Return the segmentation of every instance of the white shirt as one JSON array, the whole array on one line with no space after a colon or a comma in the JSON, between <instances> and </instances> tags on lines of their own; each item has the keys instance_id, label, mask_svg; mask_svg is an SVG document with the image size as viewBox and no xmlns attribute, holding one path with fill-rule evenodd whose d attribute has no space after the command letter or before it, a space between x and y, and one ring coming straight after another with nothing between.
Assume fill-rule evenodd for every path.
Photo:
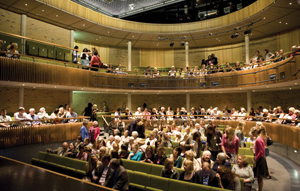
<instances>
[{"instance_id":1,"label":"white shirt","mask_svg":"<svg viewBox=\"0 0 300 191\"><path fill-rule=\"evenodd\" d=\"M150 146L155 146L155 142L158 140L155 138L152 140L151 141L148 137L145 142L145 145L147 145L150 140Z\"/></svg>"},{"instance_id":2,"label":"white shirt","mask_svg":"<svg viewBox=\"0 0 300 191\"><path fill-rule=\"evenodd\" d=\"M122 137L121 135L121 140L124 144L125 143L129 142L129 136L128 136L125 138L124 134Z\"/></svg>"},{"instance_id":3,"label":"white shirt","mask_svg":"<svg viewBox=\"0 0 300 191\"><path fill-rule=\"evenodd\" d=\"M138 118L142 118L142 112L136 111L135 113L135 117Z\"/></svg>"},{"instance_id":4,"label":"white shirt","mask_svg":"<svg viewBox=\"0 0 300 191\"><path fill-rule=\"evenodd\" d=\"M103 185L105 182L107 174L109 168L109 164L106 168L105 166L101 176L99 180L99 184Z\"/></svg>"},{"instance_id":5,"label":"white shirt","mask_svg":"<svg viewBox=\"0 0 300 191\"><path fill-rule=\"evenodd\" d=\"M170 70L169 72L169 76L176 76L176 71L174 70L175 71Z\"/></svg>"},{"instance_id":6,"label":"white shirt","mask_svg":"<svg viewBox=\"0 0 300 191\"><path fill-rule=\"evenodd\" d=\"M15 112L17 113L14 113L14 119L17 121L25 120L27 115L25 112L22 114L19 113L19 112ZM14 122L14 125L19 126L24 126L25 124L25 122Z\"/></svg>"},{"instance_id":7,"label":"white shirt","mask_svg":"<svg viewBox=\"0 0 300 191\"><path fill-rule=\"evenodd\" d=\"M3 116L1 114L0 118L0 122L8 122L12 121L11 117L7 115Z\"/></svg>"}]
</instances>

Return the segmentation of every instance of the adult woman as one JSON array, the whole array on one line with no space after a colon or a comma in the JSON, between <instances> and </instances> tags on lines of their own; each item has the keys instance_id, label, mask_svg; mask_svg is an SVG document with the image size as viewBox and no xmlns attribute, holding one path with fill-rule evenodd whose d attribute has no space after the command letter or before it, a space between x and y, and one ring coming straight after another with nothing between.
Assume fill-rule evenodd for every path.
<instances>
[{"instance_id":1,"label":"adult woman","mask_svg":"<svg viewBox=\"0 0 300 191\"><path fill-rule=\"evenodd\" d=\"M152 75L153 77L157 77L161 75L160 74L156 67L155 67L153 72Z\"/></svg>"},{"instance_id":2,"label":"adult woman","mask_svg":"<svg viewBox=\"0 0 300 191\"><path fill-rule=\"evenodd\" d=\"M190 151L186 151L185 154L185 158L183 162L184 165L185 160L186 161L187 160L189 160L193 162L193 166L195 171L201 170L200 162L194 158L195 156L193 151L189 150ZM183 164L182 167L180 168L184 169L184 166Z\"/></svg>"},{"instance_id":3,"label":"adult woman","mask_svg":"<svg viewBox=\"0 0 300 191\"><path fill-rule=\"evenodd\" d=\"M154 158L154 164L163 165L166 159L167 158L165 154L165 150L164 147L161 146L156 149L156 154Z\"/></svg>"},{"instance_id":4,"label":"adult woman","mask_svg":"<svg viewBox=\"0 0 300 191\"><path fill-rule=\"evenodd\" d=\"M181 157L185 157L185 153L187 149L186 150L185 141L181 141L183 142L180 142L180 147L181 151L180 155Z\"/></svg>"},{"instance_id":5,"label":"adult woman","mask_svg":"<svg viewBox=\"0 0 300 191\"><path fill-rule=\"evenodd\" d=\"M164 133L163 137L162 146L165 147L172 148L173 146L172 142L171 142L169 133Z\"/></svg>"},{"instance_id":6,"label":"adult woman","mask_svg":"<svg viewBox=\"0 0 300 191\"><path fill-rule=\"evenodd\" d=\"M126 115L125 119L127 120L130 119L134 119L133 116L132 112L128 109L130 108L126 108L125 111L125 117Z\"/></svg>"},{"instance_id":7,"label":"adult woman","mask_svg":"<svg viewBox=\"0 0 300 191\"><path fill-rule=\"evenodd\" d=\"M199 158L201 153L202 147L202 143L201 136L200 132L196 131L195 131L191 134L192 135L188 137L186 141L186 146L192 147L191 148L191 149L194 153L195 151L196 158Z\"/></svg>"},{"instance_id":8,"label":"adult woman","mask_svg":"<svg viewBox=\"0 0 300 191\"><path fill-rule=\"evenodd\" d=\"M77 151L73 143L70 143L69 145L69 149L66 155L66 156L71 158L75 158L77 154Z\"/></svg>"},{"instance_id":9,"label":"adult woman","mask_svg":"<svg viewBox=\"0 0 300 191\"><path fill-rule=\"evenodd\" d=\"M155 157L154 154L154 150L152 146L147 146L146 150L145 151L142 155L140 162L144 162L153 164L154 158Z\"/></svg>"},{"instance_id":10,"label":"adult woman","mask_svg":"<svg viewBox=\"0 0 300 191\"><path fill-rule=\"evenodd\" d=\"M176 168L174 168L174 164L173 160L169 159L166 159L164 168L162 169L161 176L167 178L173 179L177 179L179 178L179 174Z\"/></svg>"},{"instance_id":11,"label":"adult woman","mask_svg":"<svg viewBox=\"0 0 300 191\"><path fill-rule=\"evenodd\" d=\"M264 138L266 138L266 131L264 126L260 126L258 129L258 133L259 135L255 143L255 167L253 170L258 182L258 190L261 191L262 191L263 185L263 178L267 176L268 172L267 163L266 164L265 153L265 147Z\"/></svg>"},{"instance_id":12,"label":"adult woman","mask_svg":"<svg viewBox=\"0 0 300 191\"><path fill-rule=\"evenodd\" d=\"M218 180L218 184L220 188L225 189L233 190L236 191L240 191L241 189L240 181L238 176L231 171L231 170L224 166L218 168L216 176Z\"/></svg>"},{"instance_id":13,"label":"adult woman","mask_svg":"<svg viewBox=\"0 0 300 191\"><path fill-rule=\"evenodd\" d=\"M249 112L247 120L251 121L254 119L252 117L256 116L255 115L254 109L251 107L249 110Z\"/></svg>"},{"instance_id":14,"label":"adult woman","mask_svg":"<svg viewBox=\"0 0 300 191\"><path fill-rule=\"evenodd\" d=\"M240 71L241 69L239 61L238 60L235 64L235 66L234 70L236 71Z\"/></svg>"},{"instance_id":15,"label":"adult woman","mask_svg":"<svg viewBox=\"0 0 300 191\"><path fill-rule=\"evenodd\" d=\"M93 180L93 176L95 169L99 169L99 168L101 164L100 160L99 162L97 156L93 154L94 155L90 155L92 156L90 157L86 166L86 179L89 183L90 182Z\"/></svg>"},{"instance_id":16,"label":"adult woman","mask_svg":"<svg viewBox=\"0 0 300 191\"><path fill-rule=\"evenodd\" d=\"M194 71L194 75L196 76L200 75L200 70L199 72L198 66L195 66Z\"/></svg>"},{"instance_id":17,"label":"adult woman","mask_svg":"<svg viewBox=\"0 0 300 191\"><path fill-rule=\"evenodd\" d=\"M66 118L66 112L65 112L63 107L60 107L59 110L58 116L61 120L63 123L67 122L67 120L63 120L63 118Z\"/></svg>"},{"instance_id":18,"label":"adult woman","mask_svg":"<svg viewBox=\"0 0 300 191\"><path fill-rule=\"evenodd\" d=\"M94 143L97 138L100 134L100 128L98 126L98 121L94 121L92 126L91 126L89 130L90 138L91 142Z\"/></svg>"},{"instance_id":19,"label":"adult woman","mask_svg":"<svg viewBox=\"0 0 300 191\"><path fill-rule=\"evenodd\" d=\"M231 72L232 71L232 67L229 62L226 62L225 71L227 72Z\"/></svg>"},{"instance_id":20,"label":"adult woman","mask_svg":"<svg viewBox=\"0 0 300 191\"><path fill-rule=\"evenodd\" d=\"M206 146L205 150L209 150L211 153L211 158L214 162L216 159L217 155L221 150L222 133L218 130L213 127L213 125L208 125L205 129L205 135L207 138Z\"/></svg>"},{"instance_id":21,"label":"adult woman","mask_svg":"<svg viewBox=\"0 0 300 191\"><path fill-rule=\"evenodd\" d=\"M255 117L261 117L262 115L262 114L259 108L257 108L255 112ZM254 118L254 121L261 121L261 118Z\"/></svg>"},{"instance_id":22,"label":"adult woman","mask_svg":"<svg viewBox=\"0 0 300 191\"><path fill-rule=\"evenodd\" d=\"M195 180L195 174L193 166L193 162L189 160L186 160L183 165L184 169L184 172L181 173L179 179L180 180L181 180L188 182L192 182L192 184Z\"/></svg>"},{"instance_id":23,"label":"adult woman","mask_svg":"<svg viewBox=\"0 0 300 191\"><path fill-rule=\"evenodd\" d=\"M8 45L7 50L7 54L6 56L10 58L12 58L19 59L20 57L18 50L17 52L18 46L16 43L12 43L11 45Z\"/></svg>"},{"instance_id":24,"label":"adult woman","mask_svg":"<svg viewBox=\"0 0 300 191\"><path fill-rule=\"evenodd\" d=\"M61 122L61 121L58 115L59 114L59 110L57 107L50 116L51 119L53 119L53 123L56 124L60 124Z\"/></svg>"},{"instance_id":25,"label":"adult woman","mask_svg":"<svg viewBox=\"0 0 300 191\"><path fill-rule=\"evenodd\" d=\"M105 101L104 101L102 106L102 110L99 111L103 112L108 112L109 110L109 109Z\"/></svg>"},{"instance_id":26,"label":"adult woman","mask_svg":"<svg viewBox=\"0 0 300 191\"><path fill-rule=\"evenodd\" d=\"M87 48L84 48L82 52L80 58L81 56L81 63L80 64L84 66L89 66L89 61L87 53L88 52ZM82 69L88 70L90 69L86 67L82 67Z\"/></svg>"},{"instance_id":27,"label":"adult woman","mask_svg":"<svg viewBox=\"0 0 300 191\"><path fill-rule=\"evenodd\" d=\"M182 133L176 131L176 135L175 133L176 138L174 142L181 142L182 140Z\"/></svg>"},{"instance_id":28,"label":"adult woman","mask_svg":"<svg viewBox=\"0 0 300 191\"><path fill-rule=\"evenodd\" d=\"M221 146L222 150L227 156L228 159L229 157L229 161L231 164L236 163L236 160L239 149L239 140L237 136L235 135L235 131L232 127L228 126L225 130L225 133L222 138Z\"/></svg>"},{"instance_id":29,"label":"adult woman","mask_svg":"<svg viewBox=\"0 0 300 191\"><path fill-rule=\"evenodd\" d=\"M76 150L79 150L80 145L83 145L82 138L82 136L77 136L76 141L74 147L75 145Z\"/></svg>"},{"instance_id":30,"label":"adult woman","mask_svg":"<svg viewBox=\"0 0 300 191\"><path fill-rule=\"evenodd\" d=\"M92 147L92 153L97 154L99 154L100 144L99 145L100 141L99 139L96 139L93 144Z\"/></svg>"},{"instance_id":31,"label":"adult woman","mask_svg":"<svg viewBox=\"0 0 300 191\"><path fill-rule=\"evenodd\" d=\"M237 164L234 165L232 169L232 172L238 175L239 177L244 179L244 191L251 191L252 187L252 183L254 182L254 176L252 168L248 165L248 158L244 155L239 155L238 157Z\"/></svg>"},{"instance_id":32,"label":"adult woman","mask_svg":"<svg viewBox=\"0 0 300 191\"><path fill-rule=\"evenodd\" d=\"M76 159L80 160L87 161L88 157L88 155L85 151L85 148L82 144L79 148L79 151L76 156Z\"/></svg>"},{"instance_id":33,"label":"adult woman","mask_svg":"<svg viewBox=\"0 0 300 191\"><path fill-rule=\"evenodd\" d=\"M128 158L128 160L140 161L141 157L142 157L142 153L138 150L138 144L133 144L131 150L132 148L132 150L129 155Z\"/></svg>"},{"instance_id":34,"label":"adult woman","mask_svg":"<svg viewBox=\"0 0 300 191\"><path fill-rule=\"evenodd\" d=\"M123 102L122 106L120 107L121 111L121 112L125 112L127 108L126 106L126 102ZM128 108L128 110L129 110L129 109Z\"/></svg>"},{"instance_id":35,"label":"adult woman","mask_svg":"<svg viewBox=\"0 0 300 191\"><path fill-rule=\"evenodd\" d=\"M168 111L166 113L168 122L173 120L174 116L174 113L171 107L168 107Z\"/></svg>"},{"instance_id":36,"label":"adult woman","mask_svg":"<svg viewBox=\"0 0 300 191\"><path fill-rule=\"evenodd\" d=\"M146 145L155 146L155 142L158 140L155 138L155 136L154 132L150 132L149 137L146 139L145 143Z\"/></svg>"},{"instance_id":37,"label":"adult woman","mask_svg":"<svg viewBox=\"0 0 300 191\"><path fill-rule=\"evenodd\" d=\"M204 64L202 64L202 67L200 71L200 76L205 76L207 73L206 65Z\"/></svg>"},{"instance_id":38,"label":"adult woman","mask_svg":"<svg viewBox=\"0 0 300 191\"><path fill-rule=\"evenodd\" d=\"M119 153L120 158L127 159L129 155L128 147L127 146L123 144L122 146L121 144L121 150L120 155Z\"/></svg>"},{"instance_id":39,"label":"adult woman","mask_svg":"<svg viewBox=\"0 0 300 191\"><path fill-rule=\"evenodd\" d=\"M225 154L221 152L221 153L218 154L215 162L212 168L212 170L217 171L218 168L222 166L224 166L230 169L231 169L231 164L227 162L226 158L227 160L227 158Z\"/></svg>"},{"instance_id":40,"label":"adult woman","mask_svg":"<svg viewBox=\"0 0 300 191\"><path fill-rule=\"evenodd\" d=\"M91 121L95 121L97 117L96 115L98 115L95 113L99 112L99 111L96 104L94 104L92 110Z\"/></svg>"},{"instance_id":41,"label":"adult woman","mask_svg":"<svg viewBox=\"0 0 300 191\"><path fill-rule=\"evenodd\" d=\"M182 157L180 155L181 151L180 147L175 147L173 150L173 154L170 154L168 157L172 159L174 163L174 165L176 168L180 168L182 163Z\"/></svg>"},{"instance_id":42,"label":"adult woman","mask_svg":"<svg viewBox=\"0 0 300 191\"><path fill-rule=\"evenodd\" d=\"M245 122L240 121L238 124L237 128L236 126L235 134L239 139L240 145L238 145L242 148L244 148L244 128L246 124L245 123Z\"/></svg>"},{"instance_id":43,"label":"adult woman","mask_svg":"<svg viewBox=\"0 0 300 191\"><path fill-rule=\"evenodd\" d=\"M92 71L98 71L98 69L94 69L97 68L101 68L102 62L99 56L98 57L98 52L94 51L93 54L90 64L90 67L95 67L95 68L91 68Z\"/></svg>"},{"instance_id":44,"label":"adult woman","mask_svg":"<svg viewBox=\"0 0 300 191\"><path fill-rule=\"evenodd\" d=\"M202 169L202 165L204 162L208 162L210 164L210 168L214 167L213 166L213 161L211 159L211 155L210 151L206 150L208 151L205 151L203 152L203 156L202 157L197 159L197 161L198 161L200 165L200 169Z\"/></svg>"},{"instance_id":45,"label":"adult woman","mask_svg":"<svg viewBox=\"0 0 300 191\"><path fill-rule=\"evenodd\" d=\"M219 62L216 67L217 73L222 73L223 72L223 68L222 70L221 66Z\"/></svg>"}]
</instances>

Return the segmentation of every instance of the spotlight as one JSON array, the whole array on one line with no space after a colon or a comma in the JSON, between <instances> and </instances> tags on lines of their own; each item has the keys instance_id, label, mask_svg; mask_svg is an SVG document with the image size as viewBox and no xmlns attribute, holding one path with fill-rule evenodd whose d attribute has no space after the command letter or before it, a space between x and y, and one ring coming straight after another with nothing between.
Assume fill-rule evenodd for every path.
<instances>
[{"instance_id":1,"label":"spotlight","mask_svg":"<svg viewBox=\"0 0 300 191\"><path fill-rule=\"evenodd\" d=\"M238 37L239 35L240 34L236 33L232 35L231 36L232 39Z\"/></svg>"},{"instance_id":2,"label":"spotlight","mask_svg":"<svg viewBox=\"0 0 300 191\"><path fill-rule=\"evenodd\" d=\"M181 42L181 46L184 46L186 44L183 42Z\"/></svg>"},{"instance_id":3,"label":"spotlight","mask_svg":"<svg viewBox=\"0 0 300 191\"><path fill-rule=\"evenodd\" d=\"M174 45L173 41L171 44L170 42L170 47L173 47Z\"/></svg>"},{"instance_id":4,"label":"spotlight","mask_svg":"<svg viewBox=\"0 0 300 191\"><path fill-rule=\"evenodd\" d=\"M247 29L249 30L244 31L245 36L246 35L251 33L252 32L251 29Z\"/></svg>"}]
</instances>

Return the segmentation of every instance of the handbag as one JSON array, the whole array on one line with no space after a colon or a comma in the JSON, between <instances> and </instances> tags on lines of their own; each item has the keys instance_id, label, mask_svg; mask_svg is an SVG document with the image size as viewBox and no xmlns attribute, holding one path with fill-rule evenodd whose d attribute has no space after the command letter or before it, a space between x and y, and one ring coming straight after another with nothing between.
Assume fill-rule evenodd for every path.
<instances>
[{"instance_id":1,"label":"handbag","mask_svg":"<svg viewBox=\"0 0 300 191\"><path fill-rule=\"evenodd\" d=\"M267 140L267 146L269 146L273 144L273 141L268 135Z\"/></svg>"}]
</instances>

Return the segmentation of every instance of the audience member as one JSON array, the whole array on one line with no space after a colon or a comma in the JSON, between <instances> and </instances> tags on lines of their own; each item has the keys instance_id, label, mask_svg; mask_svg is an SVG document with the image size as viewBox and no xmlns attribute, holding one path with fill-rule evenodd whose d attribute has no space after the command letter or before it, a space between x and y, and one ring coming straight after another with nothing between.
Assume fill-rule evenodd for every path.
<instances>
[{"instance_id":1,"label":"audience member","mask_svg":"<svg viewBox=\"0 0 300 191\"><path fill-rule=\"evenodd\" d=\"M269 52L269 50L267 49L265 49L264 52L265 53L264 60L267 61L271 59L271 58L275 56L273 53Z\"/></svg>"},{"instance_id":2,"label":"audience member","mask_svg":"<svg viewBox=\"0 0 300 191\"><path fill-rule=\"evenodd\" d=\"M6 57L6 52L5 54L6 51L7 50L2 48L2 47L4 44L3 40L0 40L0 57Z\"/></svg>"},{"instance_id":3,"label":"audience member","mask_svg":"<svg viewBox=\"0 0 300 191\"><path fill-rule=\"evenodd\" d=\"M215 129L212 125L208 125L205 130L205 135L207 138L206 146L205 150L209 150L211 153L211 158L214 162L216 159L217 154L221 151L222 134L219 130Z\"/></svg>"},{"instance_id":4,"label":"audience member","mask_svg":"<svg viewBox=\"0 0 300 191\"><path fill-rule=\"evenodd\" d=\"M82 136L77 136L76 141L74 145L77 151L78 150L79 150L80 145L84 145L84 143L82 141Z\"/></svg>"},{"instance_id":5,"label":"audience member","mask_svg":"<svg viewBox=\"0 0 300 191\"><path fill-rule=\"evenodd\" d=\"M73 108L69 108L69 112L66 116L66 118L76 118L74 119L69 119L68 121L69 123L73 123L77 122L77 115L74 111L73 113Z\"/></svg>"},{"instance_id":6,"label":"audience member","mask_svg":"<svg viewBox=\"0 0 300 191\"><path fill-rule=\"evenodd\" d=\"M94 143L96 139L97 139L100 134L100 128L98 126L98 121L94 121L92 126L91 126L89 130L90 138L91 142Z\"/></svg>"},{"instance_id":7,"label":"audience member","mask_svg":"<svg viewBox=\"0 0 300 191\"><path fill-rule=\"evenodd\" d=\"M159 146L156 150L156 154L154 158L154 164L162 165L164 164L167 157L166 158L165 152L165 148L161 146Z\"/></svg>"},{"instance_id":8,"label":"audience member","mask_svg":"<svg viewBox=\"0 0 300 191\"><path fill-rule=\"evenodd\" d=\"M193 167L193 162L189 160L186 160L183 165L184 169L184 172L181 173L179 177L179 181L180 180L193 183L194 181L195 183L195 173Z\"/></svg>"},{"instance_id":9,"label":"audience member","mask_svg":"<svg viewBox=\"0 0 300 191\"><path fill-rule=\"evenodd\" d=\"M38 114L37 115L39 119L40 119L42 123L46 123L49 121L47 120L51 118L50 117L46 111L44 107L41 107Z\"/></svg>"},{"instance_id":10,"label":"audience member","mask_svg":"<svg viewBox=\"0 0 300 191\"><path fill-rule=\"evenodd\" d=\"M218 181L218 187L223 188L221 189L226 189L230 190L239 191L241 190L241 186L240 181L238 176L229 169L227 167L223 166L219 168L218 168L216 176Z\"/></svg>"},{"instance_id":11,"label":"audience member","mask_svg":"<svg viewBox=\"0 0 300 191\"><path fill-rule=\"evenodd\" d=\"M69 150L67 152L66 156L71 158L75 158L78 152L73 143L70 143L69 146Z\"/></svg>"},{"instance_id":12,"label":"audience member","mask_svg":"<svg viewBox=\"0 0 300 191\"><path fill-rule=\"evenodd\" d=\"M248 158L244 155L239 155L238 157L237 164L235 164L232 168L232 172L238 175L239 177L244 179L244 191L251 191L252 187L252 183L254 182L254 176L252 168L248 165Z\"/></svg>"},{"instance_id":13,"label":"audience member","mask_svg":"<svg viewBox=\"0 0 300 191\"><path fill-rule=\"evenodd\" d=\"M10 58L19 59L20 57L20 55L18 51L17 52L18 47L17 43L13 43L10 45L9 44L7 48L7 52L6 56Z\"/></svg>"},{"instance_id":14,"label":"audience member","mask_svg":"<svg viewBox=\"0 0 300 191\"><path fill-rule=\"evenodd\" d=\"M153 164L154 159L155 155L154 154L154 150L152 146L147 146L146 150L145 151L142 155L140 162L144 162Z\"/></svg>"},{"instance_id":15,"label":"audience member","mask_svg":"<svg viewBox=\"0 0 300 191\"><path fill-rule=\"evenodd\" d=\"M109 178L105 181L104 186L109 187L116 190L126 191L129 190L129 178L128 173L124 167L120 165L120 160L118 159L112 159L110 164L113 171L110 174Z\"/></svg>"},{"instance_id":16,"label":"audience member","mask_svg":"<svg viewBox=\"0 0 300 191\"><path fill-rule=\"evenodd\" d=\"M133 144L131 150L132 150L129 155L128 158L128 160L140 161L141 160L142 154L138 149L139 149L138 144Z\"/></svg>"},{"instance_id":17,"label":"audience member","mask_svg":"<svg viewBox=\"0 0 300 191\"><path fill-rule=\"evenodd\" d=\"M165 165L161 172L161 176L167 178L173 179L177 179L179 178L179 174L177 170L174 166L174 163L172 159L167 158L165 161Z\"/></svg>"},{"instance_id":18,"label":"audience member","mask_svg":"<svg viewBox=\"0 0 300 191\"><path fill-rule=\"evenodd\" d=\"M225 130L225 134L223 135L222 140L221 147L222 145L222 150L227 156L228 159L229 157L229 161L231 164L235 164L236 162L237 155L239 150L239 141L238 137L234 134L235 132L235 131L232 127L228 126Z\"/></svg>"},{"instance_id":19,"label":"audience member","mask_svg":"<svg viewBox=\"0 0 300 191\"><path fill-rule=\"evenodd\" d=\"M202 170L197 171L195 175L195 183L201 184L209 186L218 187L218 181L216 177L216 172L212 170L211 171L211 166L208 162L204 162L203 164L202 162Z\"/></svg>"},{"instance_id":20,"label":"audience member","mask_svg":"<svg viewBox=\"0 0 300 191\"><path fill-rule=\"evenodd\" d=\"M124 159L128 159L129 154L130 154L128 150L128 147L127 146L123 144L122 146L121 144L121 150L120 155L119 153L120 158Z\"/></svg>"},{"instance_id":21,"label":"audience member","mask_svg":"<svg viewBox=\"0 0 300 191\"><path fill-rule=\"evenodd\" d=\"M59 155L60 156L66 156L67 154L68 148L68 144L69 143L65 142L61 145L63 146L58 148L59 149L52 150L48 148L46 150L47 152Z\"/></svg>"},{"instance_id":22,"label":"audience member","mask_svg":"<svg viewBox=\"0 0 300 191\"><path fill-rule=\"evenodd\" d=\"M168 74L170 77L176 77L176 73L174 65L173 67L172 65L171 69Z\"/></svg>"},{"instance_id":23,"label":"audience member","mask_svg":"<svg viewBox=\"0 0 300 191\"><path fill-rule=\"evenodd\" d=\"M23 107L19 107L18 112L14 113L14 117L15 123L14 121L14 126L24 126L25 124L25 122L16 122L18 121L22 121L26 120L27 113L26 115L25 110L25 108Z\"/></svg>"},{"instance_id":24,"label":"audience member","mask_svg":"<svg viewBox=\"0 0 300 191\"><path fill-rule=\"evenodd\" d=\"M201 169L200 162L197 160L195 158L194 152L190 150L189 150L185 152L185 158L183 162L183 165L185 161L188 160L192 161L193 163L194 170L197 171ZM182 164L182 168L181 166L182 170L184 168Z\"/></svg>"},{"instance_id":25,"label":"audience member","mask_svg":"<svg viewBox=\"0 0 300 191\"><path fill-rule=\"evenodd\" d=\"M95 174L93 178L93 182L95 182L97 184L104 185L105 181L107 181L107 180L110 175L112 171L112 169L110 165L111 157L109 154L105 154L101 160L102 162L99 167L95 170Z\"/></svg>"},{"instance_id":26,"label":"audience member","mask_svg":"<svg viewBox=\"0 0 300 191\"><path fill-rule=\"evenodd\" d=\"M90 67L94 67L90 69L92 70L90 71L98 71L97 67L98 68L101 68L102 64L102 62L99 56L98 57L98 52L94 51L93 54L92 58L90 62Z\"/></svg>"},{"instance_id":27,"label":"audience member","mask_svg":"<svg viewBox=\"0 0 300 191\"><path fill-rule=\"evenodd\" d=\"M6 115L7 113L8 112L4 109L1 110L0 123L0 127L5 127L7 128L11 126L11 124L9 122L13 121L12 120L10 116Z\"/></svg>"},{"instance_id":28,"label":"audience member","mask_svg":"<svg viewBox=\"0 0 300 191\"><path fill-rule=\"evenodd\" d=\"M240 142L239 146L242 148L244 148L244 128L246 124L244 123L246 122L240 121L237 126L235 131L235 135L239 138L239 144Z\"/></svg>"},{"instance_id":29,"label":"audience member","mask_svg":"<svg viewBox=\"0 0 300 191\"><path fill-rule=\"evenodd\" d=\"M216 160L214 163L214 164L212 168L212 170L216 172L219 167L224 166L230 169L231 169L231 165L228 161L227 163L227 158L225 153L221 152L219 153L218 154Z\"/></svg>"},{"instance_id":30,"label":"audience member","mask_svg":"<svg viewBox=\"0 0 300 191\"><path fill-rule=\"evenodd\" d=\"M87 119L84 119L83 121L83 125L80 130L80 134L82 138L82 140L83 140L88 137L90 137L89 133L89 129L88 131L87 126L89 122Z\"/></svg>"},{"instance_id":31,"label":"audience member","mask_svg":"<svg viewBox=\"0 0 300 191\"><path fill-rule=\"evenodd\" d=\"M76 159L86 161L88 160L88 155L85 151L85 146L81 145L80 144L79 151L76 156Z\"/></svg>"},{"instance_id":32,"label":"audience member","mask_svg":"<svg viewBox=\"0 0 300 191\"><path fill-rule=\"evenodd\" d=\"M181 168L182 162L182 157L180 156L181 152L181 151L180 147L177 147L173 148L173 153L168 156L169 158L173 160L174 164L175 167L177 168Z\"/></svg>"}]
</instances>

